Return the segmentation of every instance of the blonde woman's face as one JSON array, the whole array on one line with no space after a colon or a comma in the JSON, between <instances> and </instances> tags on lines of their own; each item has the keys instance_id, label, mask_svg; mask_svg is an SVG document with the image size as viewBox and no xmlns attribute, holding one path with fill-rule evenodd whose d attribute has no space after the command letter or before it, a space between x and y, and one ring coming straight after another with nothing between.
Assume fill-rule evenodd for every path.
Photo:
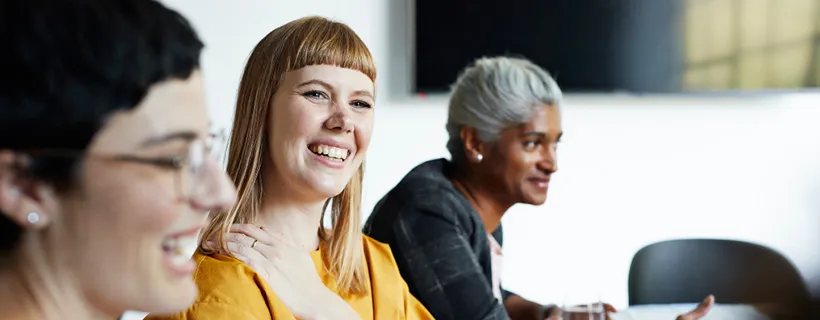
<instances>
[{"instance_id":1,"label":"blonde woman's face","mask_svg":"<svg viewBox=\"0 0 820 320\"><path fill-rule=\"evenodd\" d=\"M72 217L65 227L79 239L66 249L73 253L77 275L90 302L99 309L115 312L123 308L163 313L184 310L193 302L198 293L192 274L195 267L184 247L194 247L197 235L209 210L231 208L235 198L235 188L213 158L206 158L197 179L192 180L187 167L180 170L140 163L102 159L89 156L83 163L77 191L61 198L59 211ZM91 155L126 155L148 159L188 156L190 144L207 138L210 133L201 77L197 71L189 79L165 81L151 88L141 104L131 111L115 114L97 135L88 150ZM201 192L194 195L184 186L194 181Z\"/></svg>"},{"instance_id":2,"label":"blonde woman's face","mask_svg":"<svg viewBox=\"0 0 820 320\"><path fill-rule=\"evenodd\" d=\"M374 84L366 74L356 70L326 65L315 65L288 72L274 96L272 109L269 113L269 131L268 148L273 171L274 185L285 188L307 201L318 201L340 194L363 161L370 142L373 126Z\"/></svg>"}]
</instances>

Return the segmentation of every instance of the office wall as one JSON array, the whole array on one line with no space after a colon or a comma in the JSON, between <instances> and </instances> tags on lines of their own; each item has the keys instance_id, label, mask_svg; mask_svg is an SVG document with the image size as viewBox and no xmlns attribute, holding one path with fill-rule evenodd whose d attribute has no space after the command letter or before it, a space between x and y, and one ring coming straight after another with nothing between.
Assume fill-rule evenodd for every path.
<instances>
[{"instance_id":1,"label":"office wall","mask_svg":"<svg viewBox=\"0 0 820 320\"><path fill-rule=\"evenodd\" d=\"M816 295L820 294L820 137L820 96L802 95L756 96L643 97L610 95L570 96L564 106L565 139L559 148L560 170L554 177L548 203L541 207L515 206L505 217L505 256L504 281L508 288L540 302L560 302L568 288L587 288L618 307L626 307L627 274L631 256L645 244L672 238L709 237L739 239L763 244L780 251L796 264ZM297 1L247 0L229 2L216 0L166 0L166 4L178 9L193 22L207 45L203 60L210 107L217 126L230 127L236 90L244 62L255 43L273 28L293 19L314 13L348 23L367 42L379 65L377 122L367 162L364 214L414 165L429 158L446 156L445 138L446 97L418 98L406 94L410 76L408 40L412 33L406 17L406 1L393 0L309 0Z\"/></svg>"}]
</instances>

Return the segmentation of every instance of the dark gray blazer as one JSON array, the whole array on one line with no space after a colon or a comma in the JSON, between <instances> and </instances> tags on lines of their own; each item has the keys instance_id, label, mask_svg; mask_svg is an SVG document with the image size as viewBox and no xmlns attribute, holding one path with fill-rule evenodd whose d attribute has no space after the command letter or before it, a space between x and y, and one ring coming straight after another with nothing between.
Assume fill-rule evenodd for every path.
<instances>
[{"instance_id":1,"label":"dark gray blazer","mask_svg":"<svg viewBox=\"0 0 820 320\"><path fill-rule=\"evenodd\" d=\"M505 309L493 295L491 287L491 257L487 232L480 218L468 201L450 182L451 163L444 158L423 163L412 170L389 192L379 202L365 224L364 232L374 239L389 244L398 264L399 269L411 292L437 319L477 320L482 319L509 319ZM502 245L502 229L500 225L493 235ZM502 289L504 300L510 294Z\"/></svg>"}]
</instances>

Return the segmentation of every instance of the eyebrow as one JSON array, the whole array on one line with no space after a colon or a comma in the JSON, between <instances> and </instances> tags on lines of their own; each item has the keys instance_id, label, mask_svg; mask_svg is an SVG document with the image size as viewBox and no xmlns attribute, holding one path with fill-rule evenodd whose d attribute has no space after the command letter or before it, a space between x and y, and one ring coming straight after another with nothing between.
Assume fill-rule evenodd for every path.
<instances>
[{"instance_id":1,"label":"eyebrow","mask_svg":"<svg viewBox=\"0 0 820 320\"><path fill-rule=\"evenodd\" d=\"M532 132L528 132L524 133L524 136L531 137L529 136L533 136L541 138L546 138L546 133L542 132L534 131L530 131Z\"/></svg>"},{"instance_id":2,"label":"eyebrow","mask_svg":"<svg viewBox=\"0 0 820 320\"><path fill-rule=\"evenodd\" d=\"M546 139L546 133L542 132L534 131L530 131L532 132L527 132L523 135L528 137L531 136L540 137L538 138ZM556 141L560 141L563 135L563 132L560 132L557 137Z\"/></svg>"},{"instance_id":3,"label":"eyebrow","mask_svg":"<svg viewBox=\"0 0 820 320\"><path fill-rule=\"evenodd\" d=\"M358 96L363 96L371 98L369 99L374 99L374 97L372 93L370 91L366 90L360 90L353 92L353 95Z\"/></svg>"},{"instance_id":4,"label":"eyebrow","mask_svg":"<svg viewBox=\"0 0 820 320\"><path fill-rule=\"evenodd\" d=\"M332 87L332 86L326 82L317 79L314 79L307 81L297 85L297 88L302 87L309 85L319 85L324 87L327 89L333 88Z\"/></svg>"},{"instance_id":5,"label":"eyebrow","mask_svg":"<svg viewBox=\"0 0 820 320\"><path fill-rule=\"evenodd\" d=\"M307 81L297 85L297 88L303 87L309 85L319 85L323 87L328 90L334 88L328 83L318 79L313 79L308 81ZM358 90L354 91L352 95L361 96L365 96L374 99L374 95L368 90Z\"/></svg>"},{"instance_id":6,"label":"eyebrow","mask_svg":"<svg viewBox=\"0 0 820 320\"><path fill-rule=\"evenodd\" d=\"M164 135L157 137L150 138L142 142L141 145L143 148L167 143L176 140L191 141L195 140L198 136L197 132L191 131L177 131L179 132L174 132Z\"/></svg>"}]
</instances>

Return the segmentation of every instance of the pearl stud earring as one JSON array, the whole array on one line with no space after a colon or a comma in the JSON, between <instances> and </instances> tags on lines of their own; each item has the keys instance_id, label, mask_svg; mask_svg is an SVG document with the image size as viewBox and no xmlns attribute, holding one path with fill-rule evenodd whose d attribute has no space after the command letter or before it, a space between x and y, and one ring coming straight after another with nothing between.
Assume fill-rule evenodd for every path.
<instances>
[{"instance_id":1,"label":"pearl stud earring","mask_svg":"<svg viewBox=\"0 0 820 320\"><path fill-rule=\"evenodd\" d=\"M475 158L477 162L482 162L483 159L483 155L479 154L476 154Z\"/></svg>"},{"instance_id":2,"label":"pearl stud earring","mask_svg":"<svg viewBox=\"0 0 820 320\"><path fill-rule=\"evenodd\" d=\"M27 221L31 224L36 224L38 221L39 223L40 218L39 214L36 212L29 212L26 217Z\"/></svg>"}]
</instances>

